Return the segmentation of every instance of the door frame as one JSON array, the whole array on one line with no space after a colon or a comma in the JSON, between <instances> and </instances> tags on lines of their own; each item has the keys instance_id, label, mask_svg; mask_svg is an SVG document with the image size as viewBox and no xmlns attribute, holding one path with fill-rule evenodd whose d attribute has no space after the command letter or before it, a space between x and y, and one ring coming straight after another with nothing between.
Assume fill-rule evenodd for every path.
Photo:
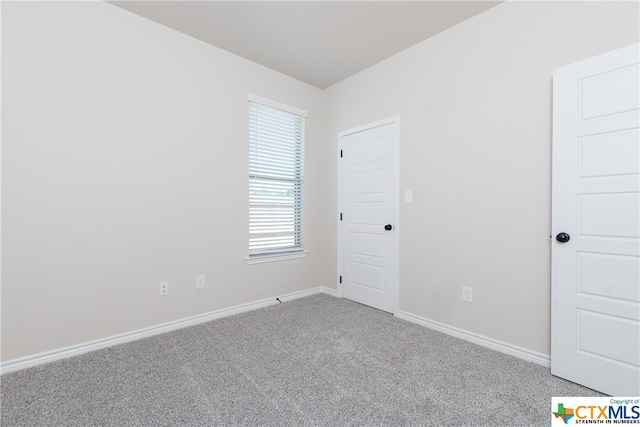
<instances>
[{"instance_id":1,"label":"door frame","mask_svg":"<svg viewBox=\"0 0 640 427\"><path fill-rule=\"evenodd\" d=\"M357 127L342 131L338 133L338 148L337 187L337 212L336 216L337 228L337 275L336 280L338 297L343 299L343 291L340 279L343 267L343 241L342 236L344 232L344 222L340 220L340 212L342 212L343 184L343 168L340 159L340 155L343 145L343 138L349 135L385 125L392 124L394 129L394 174L393 172L395 196L392 201L394 209L394 223L395 232L393 237L394 253L393 261L394 265L393 284L393 313L394 317L399 311L399 235L400 227L399 212L400 190L400 178L399 174L400 164L400 116L396 115L391 117L362 125Z\"/></svg>"}]
</instances>

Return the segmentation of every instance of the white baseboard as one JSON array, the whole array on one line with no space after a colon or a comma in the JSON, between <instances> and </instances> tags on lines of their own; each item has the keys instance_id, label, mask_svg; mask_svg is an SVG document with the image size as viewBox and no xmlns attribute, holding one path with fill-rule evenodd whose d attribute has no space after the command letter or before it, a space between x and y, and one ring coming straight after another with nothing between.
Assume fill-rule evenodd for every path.
<instances>
[{"instance_id":1,"label":"white baseboard","mask_svg":"<svg viewBox=\"0 0 640 427\"><path fill-rule=\"evenodd\" d=\"M401 319L424 326L431 329L492 349L506 354L538 364L546 367L550 367L550 356L545 354L526 349L470 332L427 319L410 313L399 311L395 316Z\"/></svg>"},{"instance_id":2,"label":"white baseboard","mask_svg":"<svg viewBox=\"0 0 640 427\"><path fill-rule=\"evenodd\" d=\"M0 364L0 373L4 374L67 358L100 349L160 334L209 321L278 304L278 300L284 302L321 293L337 296L337 291L324 287L319 287L306 290L272 298L262 300L215 311L130 332L88 342L55 350L7 361Z\"/></svg>"},{"instance_id":3,"label":"white baseboard","mask_svg":"<svg viewBox=\"0 0 640 427\"><path fill-rule=\"evenodd\" d=\"M80 344L4 362L0 365L0 374L8 373L71 357L92 351L140 339L225 317L250 311L269 306L278 304L278 301L285 302L321 293L338 297L338 291L324 287L318 287L307 290L267 299L219 310L159 325ZM507 354L548 367L550 366L550 356L529 350L476 334L453 327L399 310L395 317L424 326L437 331Z\"/></svg>"}]
</instances>

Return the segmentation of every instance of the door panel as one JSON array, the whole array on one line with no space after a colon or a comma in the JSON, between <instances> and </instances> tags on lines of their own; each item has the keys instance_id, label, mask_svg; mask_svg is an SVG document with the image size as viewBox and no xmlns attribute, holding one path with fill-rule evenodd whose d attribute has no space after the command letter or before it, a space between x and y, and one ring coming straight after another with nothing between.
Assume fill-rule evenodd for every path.
<instances>
[{"instance_id":1,"label":"door panel","mask_svg":"<svg viewBox=\"0 0 640 427\"><path fill-rule=\"evenodd\" d=\"M361 233L356 233L352 232L350 238L351 247L349 252L354 255L361 255L378 258L384 258L384 236Z\"/></svg>"},{"instance_id":2,"label":"door panel","mask_svg":"<svg viewBox=\"0 0 640 427\"><path fill-rule=\"evenodd\" d=\"M552 235L562 232L570 233L571 239L564 244L552 238L552 316L551 369L554 374L614 396L640 396L640 149L639 44L558 69L554 73Z\"/></svg>"},{"instance_id":3,"label":"door panel","mask_svg":"<svg viewBox=\"0 0 640 427\"><path fill-rule=\"evenodd\" d=\"M377 266L365 260L365 263L360 263L353 260L349 264L350 279L349 283L351 284L365 287L380 291L384 290L384 265Z\"/></svg>"},{"instance_id":4,"label":"door panel","mask_svg":"<svg viewBox=\"0 0 640 427\"><path fill-rule=\"evenodd\" d=\"M385 203L382 201L372 201L358 200L359 198L351 196L355 200L348 203L346 211L350 214L349 219L349 223L355 227L361 227L369 225L377 225L384 222L385 214ZM378 233L374 233L374 235L378 235Z\"/></svg>"},{"instance_id":5,"label":"door panel","mask_svg":"<svg viewBox=\"0 0 640 427\"><path fill-rule=\"evenodd\" d=\"M640 173L638 158L640 158L640 151L637 142L640 138L640 134L638 129L580 138L580 177L583 178L613 176L619 175L636 174Z\"/></svg>"},{"instance_id":6,"label":"door panel","mask_svg":"<svg viewBox=\"0 0 640 427\"><path fill-rule=\"evenodd\" d=\"M638 221L640 217L640 199L638 193L612 193L584 194L579 196L579 208L578 217L581 236L615 237L630 238L638 238L640 234L640 225Z\"/></svg>"},{"instance_id":7,"label":"door panel","mask_svg":"<svg viewBox=\"0 0 640 427\"><path fill-rule=\"evenodd\" d=\"M578 261L579 269L578 274L580 278L578 292L582 293L636 302L640 302L640 263L638 257L622 255L599 254L580 252ZM609 280L615 276L618 280Z\"/></svg>"},{"instance_id":8,"label":"door panel","mask_svg":"<svg viewBox=\"0 0 640 427\"><path fill-rule=\"evenodd\" d=\"M397 120L392 120L341 133L340 142L342 155L341 162L341 192L340 251L340 274L343 280L340 289L340 294L344 297L389 312L393 312L395 293L395 261L396 245L395 232L396 186L395 154L397 139ZM392 224L392 230L385 230L386 224Z\"/></svg>"},{"instance_id":9,"label":"door panel","mask_svg":"<svg viewBox=\"0 0 640 427\"><path fill-rule=\"evenodd\" d=\"M629 64L630 66L605 71L600 74L594 74L580 81L580 89L581 107L580 114L581 120L585 120L604 117L608 115L618 114L637 110L640 97L639 69L638 65Z\"/></svg>"},{"instance_id":10,"label":"door panel","mask_svg":"<svg viewBox=\"0 0 640 427\"><path fill-rule=\"evenodd\" d=\"M578 310L578 349L588 355L598 355L612 360L613 362L618 361L631 365L636 364L640 355L636 340L620 340L618 334L612 334L608 332L614 330L619 331L619 335L629 337L639 336L640 330L637 322L618 316L611 316L584 310Z\"/></svg>"}]
</instances>

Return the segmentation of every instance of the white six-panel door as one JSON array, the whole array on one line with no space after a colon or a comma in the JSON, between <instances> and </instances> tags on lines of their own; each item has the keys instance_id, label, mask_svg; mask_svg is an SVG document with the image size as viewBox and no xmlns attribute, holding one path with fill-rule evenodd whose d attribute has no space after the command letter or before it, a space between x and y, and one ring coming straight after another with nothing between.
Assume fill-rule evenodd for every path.
<instances>
[{"instance_id":1,"label":"white six-panel door","mask_svg":"<svg viewBox=\"0 0 640 427\"><path fill-rule=\"evenodd\" d=\"M342 156L339 160L341 169L340 180L340 211L341 219L339 223L339 273L342 279L339 289L341 296L388 312L394 312L396 255L396 148L398 133L398 119L392 119L349 131L342 132L339 137Z\"/></svg>"},{"instance_id":2,"label":"white six-panel door","mask_svg":"<svg viewBox=\"0 0 640 427\"><path fill-rule=\"evenodd\" d=\"M640 45L637 44L558 69L554 72L553 96L552 280L552 318L551 369L553 374L614 396L640 396L640 144L640 90L639 53Z\"/></svg>"}]
</instances>

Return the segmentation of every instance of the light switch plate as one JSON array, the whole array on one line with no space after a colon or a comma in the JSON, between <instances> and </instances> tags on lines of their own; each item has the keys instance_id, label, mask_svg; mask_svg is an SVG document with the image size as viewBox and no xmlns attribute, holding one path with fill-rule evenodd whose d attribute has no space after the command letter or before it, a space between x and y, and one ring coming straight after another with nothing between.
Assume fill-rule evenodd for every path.
<instances>
[{"instance_id":1,"label":"light switch plate","mask_svg":"<svg viewBox=\"0 0 640 427\"><path fill-rule=\"evenodd\" d=\"M412 203L413 201L413 191L411 190L406 190L405 193L405 202L408 203Z\"/></svg>"}]
</instances>

